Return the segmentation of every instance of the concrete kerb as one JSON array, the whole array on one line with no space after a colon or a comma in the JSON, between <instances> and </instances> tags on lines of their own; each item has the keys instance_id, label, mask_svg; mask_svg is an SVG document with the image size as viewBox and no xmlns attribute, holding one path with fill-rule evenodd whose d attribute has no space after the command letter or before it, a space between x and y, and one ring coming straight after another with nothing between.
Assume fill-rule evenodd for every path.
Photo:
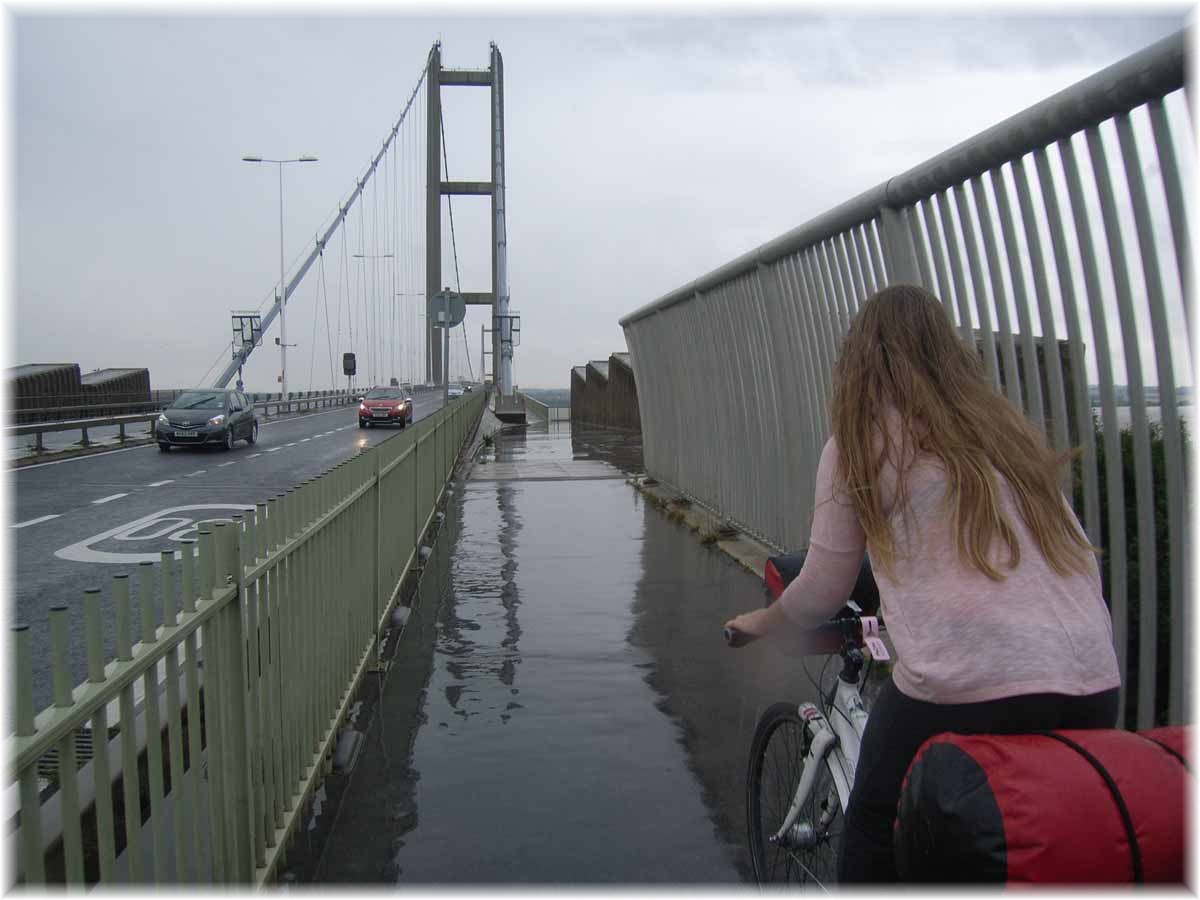
<instances>
[{"instance_id":1,"label":"concrete kerb","mask_svg":"<svg viewBox=\"0 0 1200 900\"><path fill-rule=\"evenodd\" d=\"M713 544L742 567L760 579L764 577L766 563L770 556L783 555L783 552L730 526L728 522L710 511L696 505L676 490L645 475L638 475L627 479L628 483L645 496L650 503L660 509L668 519L682 523L699 535L702 543ZM867 683L864 688L872 699L889 675L896 656L895 646L886 632L881 636L893 661L875 663L870 671Z\"/></svg>"},{"instance_id":2,"label":"concrete kerb","mask_svg":"<svg viewBox=\"0 0 1200 900\"><path fill-rule=\"evenodd\" d=\"M781 552L758 540L741 532L717 515L693 503L677 491L646 476L633 476L627 482L645 496L671 520L680 522L698 534L703 543L714 544L723 552L748 571L762 579L768 558Z\"/></svg>"}]
</instances>

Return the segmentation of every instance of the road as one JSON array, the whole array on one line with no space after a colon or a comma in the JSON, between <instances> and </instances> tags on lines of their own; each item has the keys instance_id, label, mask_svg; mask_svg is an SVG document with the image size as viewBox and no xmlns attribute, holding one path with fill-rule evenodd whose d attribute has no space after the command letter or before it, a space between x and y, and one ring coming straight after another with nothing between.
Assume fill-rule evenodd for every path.
<instances>
[{"instance_id":1,"label":"road","mask_svg":"<svg viewBox=\"0 0 1200 900\"><path fill-rule=\"evenodd\" d=\"M150 445L10 470L10 529L15 561L15 579L10 583L12 620L29 625L33 644L35 707L40 710L50 701L48 610L58 604L69 604L74 684L84 679L82 592L87 588L101 587L106 621L112 617L108 602L112 575L133 571L142 560L158 561L162 550L177 549L205 520L226 517L280 493L354 455L401 432L397 427L359 429L354 406L261 422L259 440L253 447L241 442L230 453L216 448L173 449L167 454ZM414 393L414 423L441 408L441 393ZM112 627L105 636L107 654L114 652ZM141 634L135 606L133 635Z\"/></svg>"}]
</instances>

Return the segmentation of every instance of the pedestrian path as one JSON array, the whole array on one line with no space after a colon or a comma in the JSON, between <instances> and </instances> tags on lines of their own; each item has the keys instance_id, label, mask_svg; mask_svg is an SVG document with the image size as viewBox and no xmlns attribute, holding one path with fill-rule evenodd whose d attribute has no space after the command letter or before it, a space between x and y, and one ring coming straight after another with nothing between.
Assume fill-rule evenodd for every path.
<instances>
[{"instance_id":1,"label":"pedestrian path","mask_svg":"<svg viewBox=\"0 0 1200 900\"><path fill-rule=\"evenodd\" d=\"M355 723L363 738L351 769L328 780L327 809L316 819L309 858L295 861L289 877L302 881L407 884L594 884L737 883L747 878L741 811L741 769L757 710L793 680L781 661L738 659L720 643L719 625L726 613L762 601L758 580L651 507L608 459L639 467L636 439L531 429L503 430L456 488L436 543L385 677Z\"/></svg>"}]
</instances>

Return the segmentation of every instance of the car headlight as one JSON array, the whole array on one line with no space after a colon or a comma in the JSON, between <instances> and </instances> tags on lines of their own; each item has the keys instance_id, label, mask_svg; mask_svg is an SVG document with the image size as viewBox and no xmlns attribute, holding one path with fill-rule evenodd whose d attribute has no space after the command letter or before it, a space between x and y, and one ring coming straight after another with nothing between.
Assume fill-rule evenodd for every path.
<instances>
[{"instance_id":1,"label":"car headlight","mask_svg":"<svg viewBox=\"0 0 1200 900\"><path fill-rule=\"evenodd\" d=\"M360 412L367 412L367 408L365 404L366 403L361 403L359 409Z\"/></svg>"},{"instance_id":2,"label":"car headlight","mask_svg":"<svg viewBox=\"0 0 1200 900\"><path fill-rule=\"evenodd\" d=\"M169 424L169 421L165 414L160 414L157 420L157 424L164 425Z\"/></svg>"},{"instance_id":3,"label":"car headlight","mask_svg":"<svg viewBox=\"0 0 1200 900\"><path fill-rule=\"evenodd\" d=\"M224 414L220 414L209 419L207 424L211 426L219 426L223 424L226 418Z\"/></svg>"}]
</instances>

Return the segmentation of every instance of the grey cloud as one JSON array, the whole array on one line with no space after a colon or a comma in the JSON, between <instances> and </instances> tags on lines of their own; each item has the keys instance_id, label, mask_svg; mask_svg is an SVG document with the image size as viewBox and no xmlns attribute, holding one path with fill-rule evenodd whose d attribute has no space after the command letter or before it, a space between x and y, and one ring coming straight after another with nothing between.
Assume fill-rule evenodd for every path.
<instances>
[{"instance_id":1,"label":"grey cloud","mask_svg":"<svg viewBox=\"0 0 1200 900\"><path fill-rule=\"evenodd\" d=\"M673 62L663 75L673 87L690 85L704 90L718 83L730 87L728 64L766 62L784 66L800 81L860 84L917 70L1010 69L1056 65L1104 65L1184 27L1187 11L1145 14L1103 12L1083 15L1033 16L893 14L762 16L664 16L609 22L601 20L588 23L586 44L629 65L648 66L668 56Z\"/></svg>"}]
</instances>

